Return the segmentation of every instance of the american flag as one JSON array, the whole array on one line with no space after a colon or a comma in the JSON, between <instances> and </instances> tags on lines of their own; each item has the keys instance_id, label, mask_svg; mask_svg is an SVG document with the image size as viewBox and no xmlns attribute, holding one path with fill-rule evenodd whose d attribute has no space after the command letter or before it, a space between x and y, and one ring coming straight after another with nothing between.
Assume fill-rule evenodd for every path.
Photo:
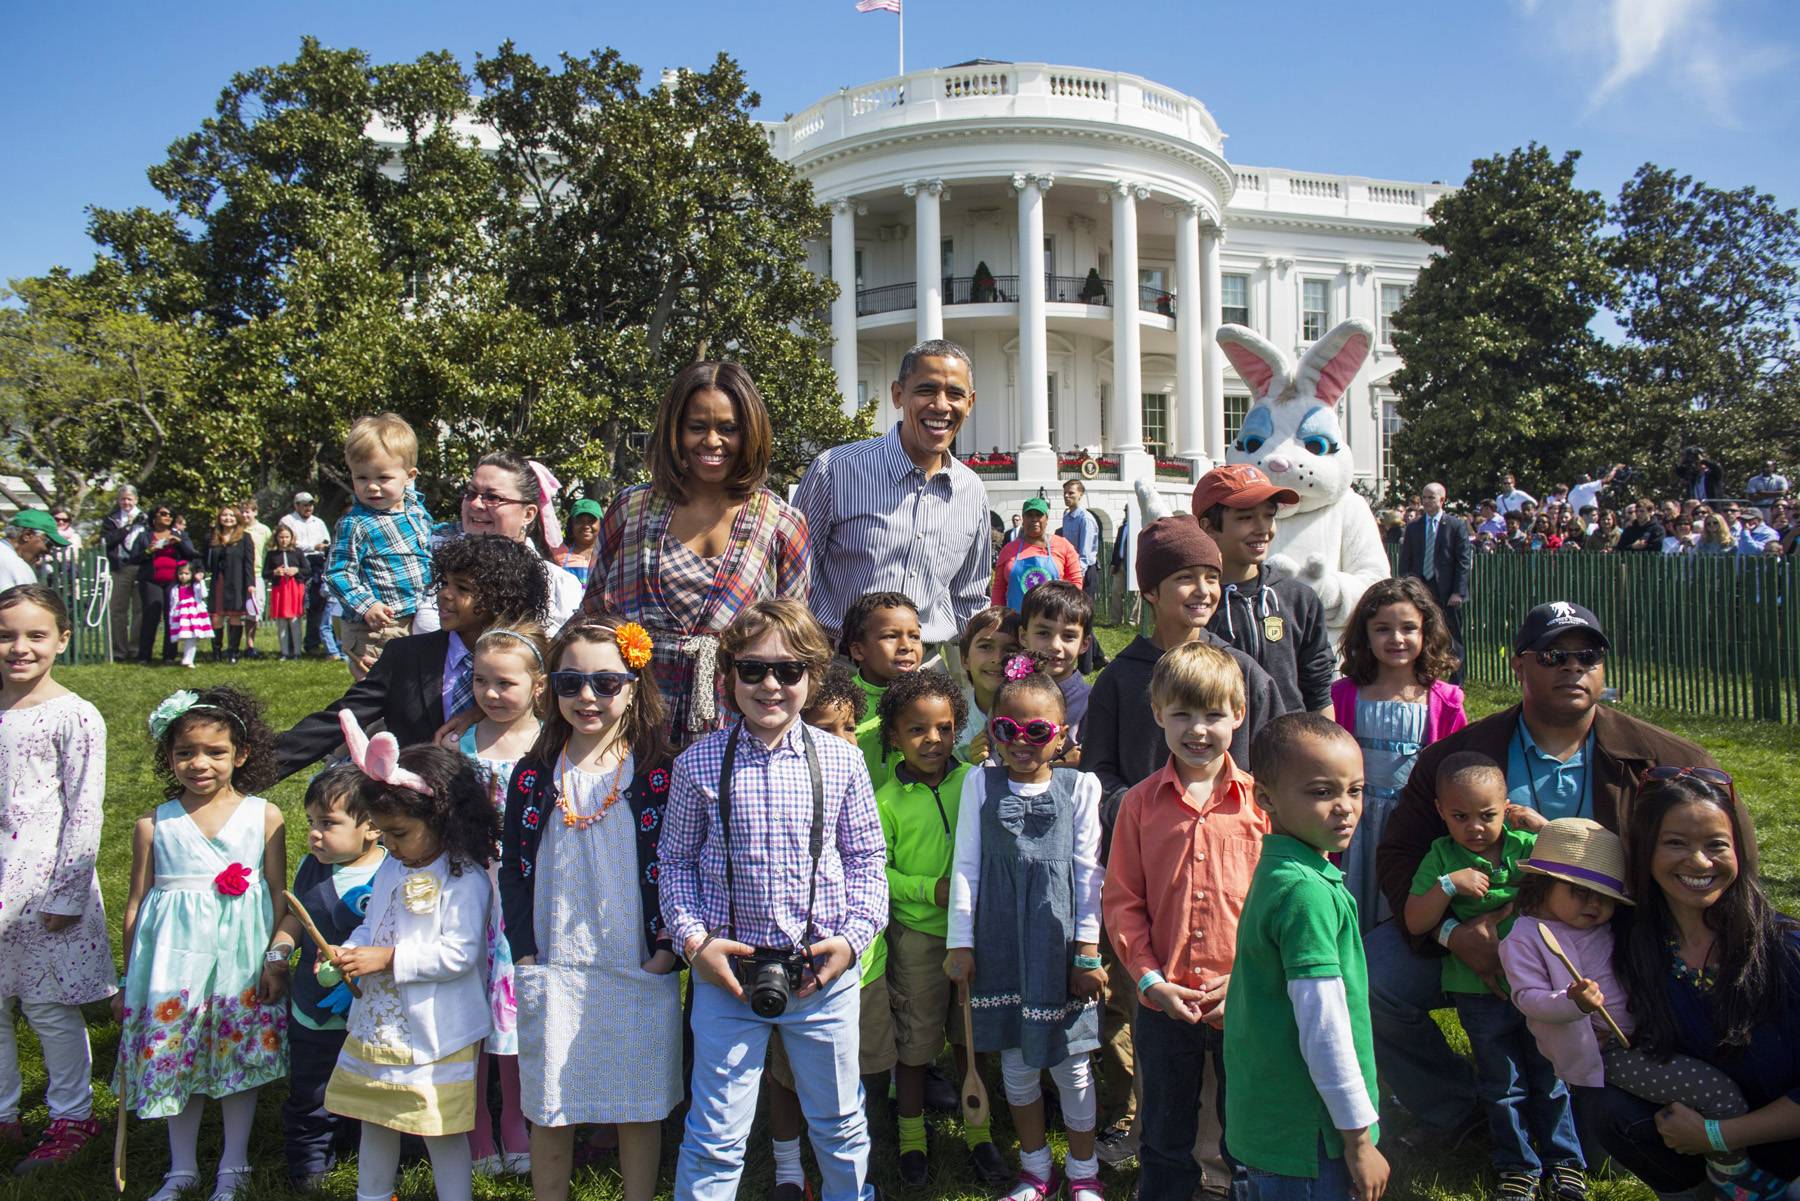
<instances>
[{"instance_id":1,"label":"american flag","mask_svg":"<svg viewBox=\"0 0 1800 1201\"><path fill-rule=\"evenodd\" d=\"M856 8L859 13L866 13L880 11L887 11L899 14L902 9L902 0L858 0Z\"/></svg>"}]
</instances>

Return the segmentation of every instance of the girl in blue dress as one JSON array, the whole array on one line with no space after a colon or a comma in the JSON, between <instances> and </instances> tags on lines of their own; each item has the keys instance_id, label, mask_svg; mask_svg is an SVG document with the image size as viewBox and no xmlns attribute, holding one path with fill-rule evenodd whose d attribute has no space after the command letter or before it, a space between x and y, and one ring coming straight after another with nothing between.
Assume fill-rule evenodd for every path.
<instances>
[{"instance_id":1,"label":"girl in blue dress","mask_svg":"<svg viewBox=\"0 0 1800 1201\"><path fill-rule=\"evenodd\" d=\"M160 704L148 720L158 769L170 797L134 826L131 885L124 916L126 975L112 1006L122 1025L115 1087L123 1104L143 1118L167 1119L171 1167L150 1201L170 1201L198 1180L197 1141L205 1097L221 1101L224 1145L211 1201L230 1201L252 1174L248 1146L259 1086L287 1075L286 954L269 958L272 936L285 908L281 892L287 879L283 813L254 793L274 780L273 736L254 697L231 686L177 692Z\"/></svg>"}]
</instances>

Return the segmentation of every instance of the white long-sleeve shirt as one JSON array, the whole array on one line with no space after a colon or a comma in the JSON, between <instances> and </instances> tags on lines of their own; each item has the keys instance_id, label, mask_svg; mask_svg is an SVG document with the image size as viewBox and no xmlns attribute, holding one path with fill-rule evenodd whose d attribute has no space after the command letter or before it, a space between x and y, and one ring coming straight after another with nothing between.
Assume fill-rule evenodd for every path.
<instances>
[{"instance_id":1,"label":"white long-sleeve shirt","mask_svg":"<svg viewBox=\"0 0 1800 1201\"><path fill-rule=\"evenodd\" d=\"M1337 1130L1360 1130L1373 1124L1377 1118L1355 1050L1345 987L1341 977L1291 979L1287 985L1300 1042L1300 1050L1314 1084Z\"/></svg>"},{"instance_id":2,"label":"white long-sleeve shirt","mask_svg":"<svg viewBox=\"0 0 1800 1201\"><path fill-rule=\"evenodd\" d=\"M957 825L951 880L947 946L951 948L973 948L974 908L980 881L982 842L981 810L988 802L985 770L978 767L966 774ZM1101 830L1099 811L1101 789L1097 776L1083 772L1078 774L1073 801L1073 898L1075 906L1075 941L1098 942L1104 869L1099 861ZM1052 783L1025 784L1009 780L1009 788L1017 796L1036 796L1048 791Z\"/></svg>"}]
</instances>

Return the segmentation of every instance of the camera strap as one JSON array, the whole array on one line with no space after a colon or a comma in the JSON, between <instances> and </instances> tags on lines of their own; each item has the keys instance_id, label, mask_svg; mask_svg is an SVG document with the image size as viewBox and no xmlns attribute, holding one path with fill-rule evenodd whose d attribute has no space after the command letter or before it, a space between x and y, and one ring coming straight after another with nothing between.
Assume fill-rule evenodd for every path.
<instances>
[{"instance_id":1,"label":"camera strap","mask_svg":"<svg viewBox=\"0 0 1800 1201\"><path fill-rule=\"evenodd\" d=\"M800 727L812 787L812 810L809 846L811 864L804 936L808 940L814 931L812 918L824 833L824 791L818 754L810 730L801 722ZM718 813L725 846L725 870L728 912L726 929L729 937L736 940L735 913L734 858L730 821L731 802L730 798L731 782L738 742L744 726L741 720L732 728L727 740L718 787Z\"/></svg>"}]
</instances>

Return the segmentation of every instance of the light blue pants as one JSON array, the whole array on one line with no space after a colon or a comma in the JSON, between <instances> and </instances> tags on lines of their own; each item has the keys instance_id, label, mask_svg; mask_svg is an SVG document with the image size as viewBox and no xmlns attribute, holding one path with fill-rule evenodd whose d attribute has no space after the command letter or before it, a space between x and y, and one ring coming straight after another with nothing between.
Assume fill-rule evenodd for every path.
<instances>
[{"instance_id":1,"label":"light blue pants","mask_svg":"<svg viewBox=\"0 0 1800 1201\"><path fill-rule=\"evenodd\" d=\"M697 982L693 988L694 1064L691 1083L692 1099L677 1163L674 1195L694 1201L733 1201L737 1196L771 1029L779 1028L822 1179L821 1201L873 1201L875 1191L867 1184L870 1144L859 1074L860 980L855 964L826 990L790 1005L774 1019L759 1018L747 1005L711 983Z\"/></svg>"}]
</instances>

